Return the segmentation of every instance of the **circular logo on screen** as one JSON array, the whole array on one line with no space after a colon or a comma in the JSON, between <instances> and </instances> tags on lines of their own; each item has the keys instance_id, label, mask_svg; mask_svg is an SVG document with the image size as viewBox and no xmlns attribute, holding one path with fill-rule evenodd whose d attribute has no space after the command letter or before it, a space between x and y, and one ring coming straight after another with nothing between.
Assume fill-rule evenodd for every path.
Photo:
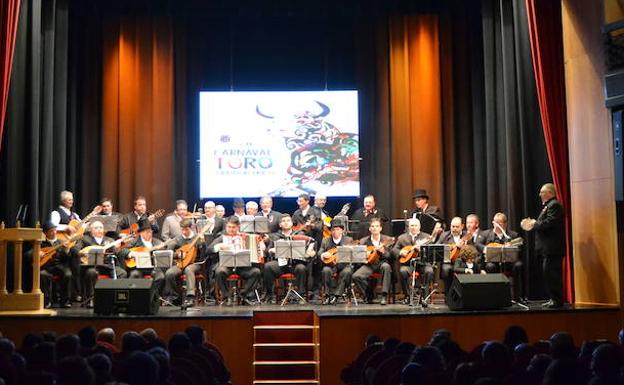
<instances>
[{"instance_id":1,"label":"circular logo on screen","mask_svg":"<svg viewBox=\"0 0 624 385\"><path fill-rule=\"evenodd\" d=\"M223 143L227 143L230 142L231 139L229 135L223 135L220 137L220 141Z\"/></svg>"}]
</instances>

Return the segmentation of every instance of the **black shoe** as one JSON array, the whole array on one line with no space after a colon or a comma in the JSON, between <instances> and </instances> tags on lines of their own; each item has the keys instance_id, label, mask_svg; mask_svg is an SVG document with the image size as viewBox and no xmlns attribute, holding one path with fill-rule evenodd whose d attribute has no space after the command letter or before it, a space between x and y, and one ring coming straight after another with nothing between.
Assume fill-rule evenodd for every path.
<instances>
[{"instance_id":1,"label":"black shoe","mask_svg":"<svg viewBox=\"0 0 624 385\"><path fill-rule=\"evenodd\" d=\"M225 300L225 305L227 306L231 306L233 305L233 301L231 297L227 297L226 302Z\"/></svg>"},{"instance_id":2,"label":"black shoe","mask_svg":"<svg viewBox=\"0 0 624 385\"><path fill-rule=\"evenodd\" d=\"M410 300L409 296L405 296L402 303L405 305L409 305L410 304Z\"/></svg>"},{"instance_id":3,"label":"black shoe","mask_svg":"<svg viewBox=\"0 0 624 385\"><path fill-rule=\"evenodd\" d=\"M331 296L325 296L324 300L322 301L321 305L329 305L331 298Z\"/></svg>"},{"instance_id":4,"label":"black shoe","mask_svg":"<svg viewBox=\"0 0 624 385\"><path fill-rule=\"evenodd\" d=\"M194 304L194 297L186 297L186 298L182 304L182 306L187 307L193 306Z\"/></svg>"},{"instance_id":5,"label":"black shoe","mask_svg":"<svg viewBox=\"0 0 624 385\"><path fill-rule=\"evenodd\" d=\"M78 295L73 298L73 302L82 302L83 300L83 298L79 295Z\"/></svg>"},{"instance_id":6,"label":"black shoe","mask_svg":"<svg viewBox=\"0 0 624 385\"><path fill-rule=\"evenodd\" d=\"M52 303L50 302L46 302L44 306L46 308L44 309L48 309L52 308Z\"/></svg>"},{"instance_id":7,"label":"black shoe","mask_svg":"<svg viewBox=\"0 0 624 385\"><path fill-rule=\"evenodd\" d=\"M368 304L373 304L374 302L374 297L370 296L367 296L365 302Z\"/></svg>"},{"instance_id":8,"label":"black shoe","mask_svg":"<svg viewBox=\"0 0 624 385\"><path fill-rule=\"evenodd\" d=\"M266 303L272 304L276 304L277 302L276 296L274 295L269 295L271 296L267 296L267 298L265 300Z\"/></svg>"},{"instance_id":9,"label":"black shoe","mask_svg":"<svg viewBox=\"0 0 624 385\"><path fill-rule=\"evenodd\" d=\"M331 305L337 304L336 303L338 299L337 296L333 296L333 294L330 298L329 303Z\"/></svg>"},{"instance_id":10,"label":"black shoe","mask_svg":"<svg viewBox=\"0 0 624 385\"><path fill-rule=\"evenodd\" d=\"M562 303L554 302L553 300L553 302L545 306L544 307L548 309L558 309L563 307L563 305Z\"/></svg>"},{"instance_id":11,"label":"black shoe","mask_svg":"<svg viewBox=\"0 0 624 385\"><path fill-rule=\"evenodd\" d=\"M94 308L94 302L95 301L91 300L87 303L86 307L91 309Z\"/></svg>"},{"instance_id":12,"label":"black shoe","mask_svg":"<svg viewBox=\"0 0 624 385\"><path fill-rule=\"evenodd\" d=\"M387 303L387 295L385 294L383 295L382 296L380 304L382 305L386 305Z\"/></svg>"},{"instance_id":13,"label":"black shoe","mask_svg":"<svg viewBox=\"0 0 624 385\"><path fill-rule=\"evenodd\" d=\"M542 305L540 306L544 307L548 307L552 305L553 303L554 305L554 301L553 300L549 300L549 301L542 303Z\"/></svg>"},{"instance_id":14,"label":"black shoe","mask_svg":"<svg viewBox=\"0 0 624 385\"><path fill-rule=\"evenodd\" d=\"M63 302L62 301L61 307L64 308L71 308L72 306L71 302L68 300Z\"/></svg>"},{"instance_id":15,"label":"black shoe","mask_svg":"<svg viewBox=\"0 0 624 385\"><path fill-rule=\"evenodd\" d=\"M256 306L256 301L252 299L245 297L242 302L244 305L255 306Z\"/></svg>"}]
</instances>

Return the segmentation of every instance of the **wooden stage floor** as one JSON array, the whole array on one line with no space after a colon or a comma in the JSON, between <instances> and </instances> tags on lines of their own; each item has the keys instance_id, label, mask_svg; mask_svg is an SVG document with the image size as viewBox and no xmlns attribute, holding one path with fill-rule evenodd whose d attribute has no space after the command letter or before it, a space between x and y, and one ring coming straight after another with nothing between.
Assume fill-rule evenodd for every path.
<instances>
[{"instance_id":1,"label":"wooden stage floor","mask_svg":"<svg viewBox=\"0 0 624 385\"><path fill-rule=\"evenodd\" d=\"M382 306L377 304L356 306L343 304L326 306L289 304L283 307L276 305L246 306L202 306L182 311L177 307L161 307L156 315L122 315L106 316L94 314L93 310L84 308L58 309L57 316L0 316L0 332L18 343L27 333L51 330L61 334L77 332L82 327L91 325L96 328L112 327L117 331L118 341L125 331L153 327L165 341L172 335L190 325L198 324L205 328L208 338L220 348L232 373L234 384L252 384L254 376L254 326L260 317L274 316L287 322L293 314L310 313L318 330L317 340L321 384L340 384L340 370L354 358L362 348L364 339L370 334L376 334L384 338L394 337L417 344L425 344L435 330L443 328L448 330L464 350L469 350L486 340L502 339L504 331L509 325L519 325L525 328L532 342L546 338L558 331L569 331L579 345L585 340L601 338L615 340L618 331L622 326L622 314L618 306L568 306L558 310L543 309L540 302L532 302L527 310L517 305L504 309L484 311L450 311L446 305L435 304L423 309L396 304Z\"/></svg>"}]
</instances>

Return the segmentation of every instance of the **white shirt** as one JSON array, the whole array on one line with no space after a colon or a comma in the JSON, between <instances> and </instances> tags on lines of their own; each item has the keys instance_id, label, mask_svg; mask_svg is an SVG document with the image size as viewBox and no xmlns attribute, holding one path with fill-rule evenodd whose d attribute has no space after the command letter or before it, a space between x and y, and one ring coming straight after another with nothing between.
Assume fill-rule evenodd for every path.
<instances>
[{"instance_id":1,"label":"white shirt","mask_svg":"<svg viewBox=\"0 0 624 385\"><path fill-rule=\"evenodd\" d=\"M81 219L77 213L73 213L73 216L71 210L68 209L62 206L59 206L57 210L52 211L50 219L52 223L56 224L57 231L61 231L62 232L66 230L67 230L68 226L67 224L60 224L61 217L58 211L59 209L64 211L71 218L73 218L79 220Z\"/></svg>"}]
</instances>

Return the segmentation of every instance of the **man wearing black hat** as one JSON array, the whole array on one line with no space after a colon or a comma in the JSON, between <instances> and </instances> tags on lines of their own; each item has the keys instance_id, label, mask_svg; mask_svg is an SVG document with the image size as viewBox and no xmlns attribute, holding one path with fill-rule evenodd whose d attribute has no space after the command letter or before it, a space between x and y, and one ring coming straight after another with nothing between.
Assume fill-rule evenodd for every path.
<instances>
[{"instance_id":1,"label":"man wearing black hat","mask_svg":"<svg viewBox=\"0 0 624 385\"><path fill-rule=\"evenodd\" d=\"M61 291L60 306L66 308L71 308L71 286L72 272L70 266L70 256L69 251L66 247L60 246L61 242L56 235L56 227L53 222L49 221L43 224L43 231L46 239L41 243L42 250L40 255L46 254L44 249L57 247L56 251L50 251L54 253L48 263L42 266L40 271L41 283L41 288L44 294L44 301L46 309L52 306L53 299L51 298L52 288L52 279L54 275L60 277Z\"/></svg>"},{"instance_id":2,"label":"man wearing black hat","mask_svg":"<svg viewBox=\"0 0 624 385\"><path fill-rule=\"evenodd\" d=\"M160 239L153 237L153 232L151 224L147 219L143 219L138 222L138 231L139 235L134 242L133 242L124 249L120 251L119 256L120 260L127 266L128 261L132 260L136 261L134 254L136 252L131 249L142 248L149 250L144 252L150 253L153 248L163 248L163 243ZM161 268L155 268L151 271L141 270L129 267L129 278L142 278L146 275L150 275L154 281L155 286L160 293L164 278L164 274Z\"/></svg>"},{"instance_id":3,"label":"man wearing black hat","mask_svg":"<svg viewBox=\"0 0 624 385\"><path fill-rule=\"evenodd\" d=\"M274 282L280 275L289 272L295 273L297 291L301 297L305 298L306 292L306 285L305 285L308 266L307 261L299 260L289 261L285 259L275 259L275 242L279 240L290 240L299 233L303 236L303 232L296 232L292 230L293 224L291 216L287 214L282 214L280 222L280 231L271 234L267 246L270 260L264 265L264 286L266 290L266 300L270 303L275 303ZM307 254L312 257L315 253L313 243L308 243L308 247ZM310 237L309 241L313 240Z\"/></svg>"},{"instance_id":4,"label":"man wearing black hat","mask_svg":"<svg viewBox=\"0 0 624 385\"><path fill-rule=\"evenodd\" d=\"M434 217L437 221L444 221L443 215L439 207L429 204L429 197L427 191L424 189L416 189L413 196L416 206L416 207L412 212L412 217L416 216L417 217L424 214Z\"/></svg>"},{"instance_id":5,"label":"man wearing black hat","mask_svg":"<svg viewBox=\"0 0 624 385\"><path fill-rule=\"evenodd\" d=\"M341 246L349 245L353 243L353 238L344 235L344 222L334 219L330 225L331 236L322 240L318 253L321 259L325 264L322 270L322 280L325 296L323 303L324 305L336 303L338 297L343 295L346 287L351 286L351 279L353 271L351 265L342 263L341 264L329 263L330 258L335 256L336 247ZM332 278L335 273L338 273L338 283L332 292L333 280Z\"/></svg>"},{"instance_id":6,"label":"man wearing black hat","mask_svg":"<svg viewBox=\"0 0 624 385\"><path fill-rule=\"evenodd\" d=\"M195 244L197 251L195 260L187 266L183 270L175 264L165 272L165 286L164 293L168 298L170 302L174 302L178 300L177 296L176 281L179 276L184 273L186 280L186 297L184 301L185 305L191 305L195 296L196 284L195 275L203 266L201 263L206 259L206 247L202 234ZM196 235L192 229L193 221L189 219L183 219L180 223L181 232L182 234L167 242L167 248L175 251L184 246L194 241Z\"/></svg>"},{"instance_id":7,"label":"man wearing black hat","mask_svg":"<svg viewBox=\"0 0 624 385\"><path fill-rule=\"evenodd\" d=\"M233 201L233 206L234 214L229 217L234 217L238 219L240 221L241 217L246 214L245 213L245 203L243 199L241 198L235 198Z\"/></svg>"}]
</instances>

